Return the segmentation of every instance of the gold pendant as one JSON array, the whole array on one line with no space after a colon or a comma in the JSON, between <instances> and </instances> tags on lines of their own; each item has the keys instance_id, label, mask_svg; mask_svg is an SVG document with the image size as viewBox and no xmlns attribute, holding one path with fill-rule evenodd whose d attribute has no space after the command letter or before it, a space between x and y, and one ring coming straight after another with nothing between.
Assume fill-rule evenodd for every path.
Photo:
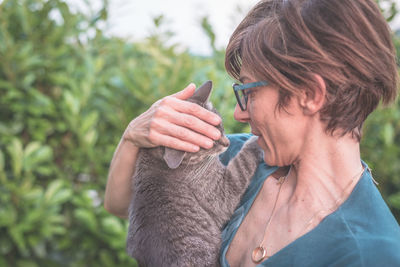
<instances>
[{"instance_id":1,"label":"gold pendant","mask_svg":"<svg viewBox=\"0 0 400 267\"><path fill-rule=\"evenodd\" d=\"M253 250L252 255L252 261L257 264L261 262L266 258L267 258L266 251L266 249L262 246L260 245ZM260 256L261 254L261 258Z\"/></svg>"}]
</instances>

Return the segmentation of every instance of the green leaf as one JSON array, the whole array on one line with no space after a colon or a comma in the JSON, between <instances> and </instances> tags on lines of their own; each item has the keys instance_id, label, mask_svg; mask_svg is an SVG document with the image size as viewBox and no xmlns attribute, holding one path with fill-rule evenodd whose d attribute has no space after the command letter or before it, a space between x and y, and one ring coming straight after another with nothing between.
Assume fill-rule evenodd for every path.
<instances>
[{"instance_id":1,"label":"green leaf","mask_svg":"<svg viewBox=\"0 0 400 267\"><path fill-rule=\"evenodd\" d=\"M61 192L61 195L65 195L65 193L63 193L64 181L60 179L59 179L51 182L47 188L46 192L45 193L45 202L49 203L56 199L59 199L60 197L56 195Z\"/></svg>"},{"instance_id":2,"label":"green leaf","mask_svg":"<svg viewBox=\"0 0 400 267\"><path fill-rule=\"evenodd\" d=\"M24 157L30 157L33 153L39 149L40 149L41 145L39 142L33 142L29 143L25 148L24 155Z\"/></svg>"},{"instance_id":3,"label":"green leaf","mask_svg":"<svg viewBox=\"0 0 400 267\"><path fill-rule=\"evenodd\" d=\"M0 227L9 226L13 226L17 219L17 212L13 206L11 205L4 205L4 203L0 209Z\"/></svg>"},{"instance_id":4,"label":"green leaf","mask_svg":"<svg viewBox=\"0 0 400 267\"><path fill-rule=\"evenodd\" d=\"M395 133L394 128L390 123L386 123L383 128L383 132L382 132L384 144L387 146L391 146L393 144L394 140Z\"/></svg>"},{"instance_id":5,"label":"green leaf","mask_svg":"<svg viewBox=\"0 0 400 267\"><path fill-rule=\"evenodd\" d=\"M25 201L32 202L37 200L41 198L43 194L43 189L40 187L36 187L31 189L27 192L25 192L23 196L24 200Z\"/></svg>"},{"instance_id":6,"label":"green leaf","mask_svg":"<svg viewBox=\"0 0 400 267\"><path fill-rule=\"evenodd\" d=\"M14 176L18 177L21 175L23 159L23 153L24 155L22 144L20 140L16 138L14 138L11 142L11 143L7 148L11 158L11 164Z\"/></svg>"},{"instance_id":7,"label":"green leaf","mask_svg":"<svg viewBox=\"0 0 400 267\"><path fill-rule=\"evenodd\" d=\"M97 221L95 216L92 211L85 209L76 209L74 212L74 214L75 218L85 226L91 231L97 231Z\"/></svg>"},{"instance_id":8,"label":"green leaf","mask_svg":"<svg viewBox=\"0 0 400 267\"><path fill-rule=\"evenodd\" d=\"M0 122L0 134L3 135L9 135L11 136L21 132L24 126L21 122L15 121L13 121L7 124L2 122Z\"/></svg>"},{"instance_id":9,"label":"green leaf","mask_svg":"<svg viewBox=\"0 0 400 267\"><path fill-rule=\"evenodd\" d=\"M100 261L101 259L102 266L109 267L113 267L115 265L114 260L109 251L107 251L103 249L103 250L100 251Z\"/></svg>"},{"instance_id":10,"label":"green leaf","mask_svg":"<svg viewBox=\"0 0 400 267\"><path fill-rule=\"evenodd\" d=\"M33 170L38 167L41 163L52 160L53 152L50 146L41 146L39 142L34 142L29 144L28 145L25 150L24 157L24 169L29 170Z\"/></svg>"},{"instance_id":11,"label":"green leaf","mask_svg":"<svg viewBox=\"0 0 400 267\"><path fill-rule=\"evenodd\" d=\"M74 96L70 91L66 90L65 92L64 90L64 101L69 110L71 114L72 115L77 116L80 111L80 103L79 99L74 97Z\"/></svg>"},{"instance_id":12,"label":"green leaf","mask_svg":"<svg viewBox=\"0 0 400 267\"><path fill-rule=\"evenodd\" d=\"M51 203L54 205L59 205L66 202L67 201L71 198L72 194L72 190L68 188L64 188L56 192L52 198L51 199Z\"/></svg>"},{"instance_id":13,"label":"green leaf","mask_svg":"<svg viewBox=\"0 0 400 267\"><path fill-rule=\"evenodd\" d=\"M1 150L0 148L0 175L4 172L5 162L4 155L2 151Z\"/></svg>"},{"instance_id":14,"label":"green leaf","mask_svg":"<svg viewBox=\"0 0 400 267\"><path fill-rule=\"evenodd\" d=\"M108 216L110 217L103 218L101 222L102 226L102 228L104 228L107 233L115 235L118 235L125 232L126 230L121 223L116 217L114 217Z\"/></svg>"},{"instance_id":15,"label":"green leaf","mask_svg":"<svg viewBox=\"0 0 400 267\"><path fill-rule=\"evenodd\" d=\"M86 133L87 132L96 126L98 119L99 115L97 111L96 113L95 111L83 117L81 125L82 133Z\"/></svg>"},{"instance_id":16,"label":"green leaf","mask_svg":"<svg viewBox=\"0 0 400 267\"><path fill-rule=\"evenodd\" d=\"M26 226L25 229L31 229L36 227L38 222L40 222L44 219L43 216L45 212L46 211L38 208L35 209L30 211L26 213L26 216L24 216L24 221L23 223L28 226Z\"/></svg>"},{"instance_id":17,"label":"green leaf","mask_svg":"<svg viewBox=\"0 0 400 267\"><path fill-rule=\"evenodd\" d=\"M98 136L96 130L93 129L93 130L88 131L84 136L84 142L88 145L94 145L96 141Z\"/></svg>"},{"instance_id":18,"label":"green leaf","mask_svg":"<svg viewBox=\"0 0 400 267\"><path fill-rule=\"evenodd\" d=\"M28 250L25 241L25 239L21 230L20 227L19 228L18 225L10 228L8 228L8 229L10 236L17 246L19 250L22 254L26 255L28 254Z\"/></svg>"},{"instance_id":19,"label":"green leaf","mask_svg":"<svg viewBox=\"0 0 400 267\"><path fill-rule=\"evenodd\" d=\"M28 89L29 88L30 88L32 84L35 80L36 78L34 74L32 73L28 73L23 79L22 81L23 87Z\"/></svg>"},{"instance_id":20,"label":"green leaf","mask_svg":"<svg viewBox=\"0 0 400 267\"><path fill-rule=\"evenodd\" d=\"M51 167L45 166L39 166L35 168L36 173L44 176L50 176L52 174L53 170Z\"/></svg>"}]
</instances>

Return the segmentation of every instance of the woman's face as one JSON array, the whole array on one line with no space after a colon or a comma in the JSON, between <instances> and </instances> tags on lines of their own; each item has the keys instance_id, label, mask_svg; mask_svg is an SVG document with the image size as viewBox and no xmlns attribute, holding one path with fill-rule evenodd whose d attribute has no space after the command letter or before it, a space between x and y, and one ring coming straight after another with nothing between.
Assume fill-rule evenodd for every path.
<instances>
[{"instance_id":1,"label":"woman's face","mask_svg":"<svg viewBox=\"0 0 400 267\"><path fill-rule=\"evenodd\" d=\"M292 96L284 110L277 107L279 96L278 88L269 85L261 87L256 87L249 90L247 109L243 112L237 104L235 108L234 116L237 121L249 123L253 134L259 136L258 143L264 151L264 159L267 164L271 166L287 166L297 161L299 157L306 133L307 125L307 117L303 115L302 109L299 105L297 96ZM246 83L255 82L256 80L242 70L241 75L241 82Z\"/></svg>"}]
</instances>

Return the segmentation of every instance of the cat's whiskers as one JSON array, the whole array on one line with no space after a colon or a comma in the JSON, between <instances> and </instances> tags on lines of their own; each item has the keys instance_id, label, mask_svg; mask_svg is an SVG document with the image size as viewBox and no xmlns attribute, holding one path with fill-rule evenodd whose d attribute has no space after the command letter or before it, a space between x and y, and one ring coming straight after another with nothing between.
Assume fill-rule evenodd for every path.
<instances>
[{"instance_id":1,"label":"cat's whiskers","mask_svg":"<svg viewBox=\"0 0 400 267\"><path fill-rule=\"evenodd\" d=\"M205 159L199 167L198 169L194 170L193 170L191 174L193 178L192 179L193 181L197 181L197 179L204 175L204 173L208 170L210 166L213 162L213 159L218 155L210 155Z\"/></svg>"},{"instance_id":2,"label":"cat's whiskers","mask_svg":"<svg viewBox=\"0 0 400 267\"><path fill-rule=\"evenodd\" d=\"M191 162L193 158L194 157L190 157L188 160L184 169L184 171L185 173L188 167L189 167Z\"/></svg>"}]
</instances>

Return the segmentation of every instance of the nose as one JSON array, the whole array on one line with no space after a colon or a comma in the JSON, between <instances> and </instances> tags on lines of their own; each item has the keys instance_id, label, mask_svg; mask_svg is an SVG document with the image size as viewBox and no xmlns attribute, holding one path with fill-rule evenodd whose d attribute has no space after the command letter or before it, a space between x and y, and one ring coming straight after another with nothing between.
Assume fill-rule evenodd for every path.
<instances>
[{"instance_id":1,"label":"nose","mask_svg":"<svg viewBox=\"0 0 400 267\"><path fill-rule=\"evenodd\" d=\"M250 117L249 116L248 109L247 109L244 111L243 112L238 104L236 104L234 112L234 116L235 120L239 121L240 122L245 123L249 122Z\"/></svg>"}]
</instances>

